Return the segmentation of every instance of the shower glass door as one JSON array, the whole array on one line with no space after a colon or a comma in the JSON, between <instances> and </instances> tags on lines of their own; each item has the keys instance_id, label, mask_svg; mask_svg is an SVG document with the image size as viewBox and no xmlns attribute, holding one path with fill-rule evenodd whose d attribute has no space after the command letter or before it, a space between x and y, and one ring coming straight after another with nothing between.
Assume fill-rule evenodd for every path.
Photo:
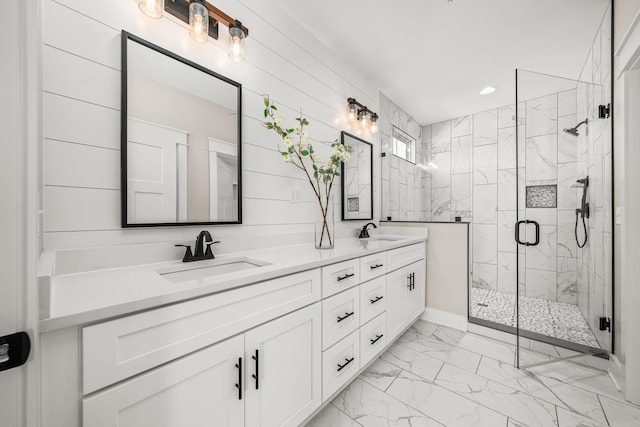
<instances>
[{"instance_id":1,"label":"shower glass door","mask_svg":"<svg viewBox=\"0 0 640 427\"><path fill-rule=\"evenodd\" d=\"M611 133L609 119L599 117L598 105L605 104L604 86L527 71L516 70L516 170L513 170L516 217L513 235L516 244L515 301L515 321L518 341L517 366L523 368L556 360L610 351L612 337L608 331L600 331L600 317L611 317L611 274L607 270L610 266L611 244L610 201L611 197L610 172Z\"/></svg>"}]
</instances>

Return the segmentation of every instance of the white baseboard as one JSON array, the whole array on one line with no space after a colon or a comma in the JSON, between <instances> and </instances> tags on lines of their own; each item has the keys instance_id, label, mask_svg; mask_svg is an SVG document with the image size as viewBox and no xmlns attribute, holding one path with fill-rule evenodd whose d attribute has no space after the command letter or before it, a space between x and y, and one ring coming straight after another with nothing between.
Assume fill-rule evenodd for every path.
<instances>
[{"instance_id":1,"label":"white baseboard","mask_svg":"<svg viewBox=\"0 0 640 427\"><path fill-rule=\"evenodd\" d=\"M420 318L423 320L449 327L466 332L467 330L467 317L465 316L452 313L433 308L427 307Z\"/></svg>"},{"instance_id":2,"label":"white baseboard","mask_svg":"<svg viewBox=\"0 0 640 427\"><path fill-rule=\"evenodd\" d=\"M611 379L618 391L623 392L622 387L622 383L624 379L624 368L619 360L616 355L610 355L610 367L608 370L609 375Z\"/></svg>"}]
</instances>

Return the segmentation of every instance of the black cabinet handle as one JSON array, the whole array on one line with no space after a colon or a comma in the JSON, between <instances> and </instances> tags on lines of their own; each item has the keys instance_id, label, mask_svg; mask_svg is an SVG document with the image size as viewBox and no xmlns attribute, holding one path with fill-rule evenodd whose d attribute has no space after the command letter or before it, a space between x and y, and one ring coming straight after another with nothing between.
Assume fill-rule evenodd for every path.
<instances>
[{"instance_id":1,"label":"black cabinet handle","mask_svg":"<svg viewBox=\"0 0 640 427\"><path fill-rule=\"evenodd\" d=\"M378 341L385 335L381 334L380 335L376 335L376 338L370 340L371 344L372 345L373 345Z\"/></svg>"},{"instance_id":2,"label":"black cabinet handle","mask_svg":"<svg viewBox=\"0 0 640 427\"><path fill-rule=\"evenodd\" d=\"M412 286L411 290L414 290L415 288L415 272L412 272L411 275L411 286Z\"/></svg>"},{"instance_id":3,"label":"black cabinet handle","mask_svg":"<svg viewBox=\"0 0 640 427\"><path fill-rule=\"evenodd\" d=\"M375 299L371 299L370 302L372 304L374 304L379 301L383 299L385 297L381 296L376 297Z\"/></svg>"},{"instance_id":4,"label":"black cabinet handle","mask_svg":"<svg viewBox=\"0 0 640 427\"><path fill-rule=\"evenodd\" d=\"M347 366L352 362L354 361L354 359L353 357L349 359L345 359L345 361L347 362L342 365L338 364L338 367L337 371L339 372Z\"/></svg>"},{"instance_id":5,"label":"black cabinet handle","mask_svg":"<svg viewBox=\"0 0 640 427\"><path fill-rule=\"evenodd\" d=\"M339 323L353 315L354 315L355 312L352 312L348 313L344 313L346 314L342 317L338 316L337 321Z\"/></svg>"},{"instance_id":6,"label":"black cabinet handle","mask_svg":"<svg viewBox=\"0 0 640 427\"><path fill-rule=\"evenodd\" d=\"M349 278L355 276L355 273L350 273L352 274L346 274L343 276L339 276L337 279L338 282Z\"/></svg>"},{"instance_id":7,"label":"black cabinet handle","mask_svg":"<svg viewBox=\"0 0 640 427\"><path fill-rule=\"evenodd\" d=\"M238 390L238 399L242 401L242 357L240 357L237 364L235 364L235 366L238 370L238 383L235 384L235 386Z\"/></svg>"},{"instance_id":8,"label":"black cabinet handle","mask_svg":"<svg viewBox=\"0 0 640 427\"><path fill-rule=\"evenodd\" d=\"M372 270L374 270L378 268L383 267L383 264L374 264L376 265L371 265L370 268Z\"/></svg>"},{"instance_id":9,"label":"black cabinet handle","mask_svg":"<svg viewBox=\"0 0 640 427\"><path fill-rule=\"evenodd\" d=\"M254 377L255 383L255 387L257 391L259 388L259 352L257 348L255 351L255 355L252 356L252 358L255 362L255 374L252 374L253 379Z\"/></svg>"},{"instance_id":10,"label":"black cabinet handle","mask_svg":"<svg viewBox=\"0 0 640 427\"><path fill-rule=\"evenodd\" d=\"M415 273L411 273L407 276L408 282L409 280L408 287L410 291L414 289L414 279Z\"/></svg>"}]
</instances>

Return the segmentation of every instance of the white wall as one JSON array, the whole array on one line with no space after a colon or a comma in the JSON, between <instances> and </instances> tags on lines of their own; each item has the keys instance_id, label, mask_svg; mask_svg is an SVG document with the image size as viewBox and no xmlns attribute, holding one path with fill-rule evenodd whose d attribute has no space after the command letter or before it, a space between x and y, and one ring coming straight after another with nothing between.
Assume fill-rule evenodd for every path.
<instances>
[{"instance_id":1,"label":"white wall","mask_svg":"<svg viewBox=\"0 0 640 427\"><path fill-rule=\"evenodd\" d=\"M316 209L308 185L298 170L282 162L276 148L278 138L261 127L263 105L260 94L268 93L290 120L302 109L311 122L310 137L316 141L334 141L342 130L350 130L346 124L346 97L353 97L377 110L378 91L360 85L354 72L313 41L294 24L259 2L217 1L216 6L240 20L250 29L246 62L235 64L226 55L226 30L221 28L221 40L199 45L191 40L184 24L167 15L159 20L150 19L140 12L135 0L43 0L43 31L44 233L44 245L46 249L167 241L191 240L202 227L178 227L122 230L120 224L120 33L123 29L241 83L243 87L243 226L207 227L223 242L219 249L223 251L233 235L233 241L252 238L257 235L310 232ZM374 145L374 174L379 172L378 139L364 134ZM302 203L289 204L289 187L298 187ZM360 223L337 224L338 232L349 233ZM379 185L374 191L376 220L379 212ZM319 152L329 153L328 143ZM340 201L340 192L336 191L334 201ZM300 46L296 40L304 40L306 48Z\"/></svg>"}]
</instances>

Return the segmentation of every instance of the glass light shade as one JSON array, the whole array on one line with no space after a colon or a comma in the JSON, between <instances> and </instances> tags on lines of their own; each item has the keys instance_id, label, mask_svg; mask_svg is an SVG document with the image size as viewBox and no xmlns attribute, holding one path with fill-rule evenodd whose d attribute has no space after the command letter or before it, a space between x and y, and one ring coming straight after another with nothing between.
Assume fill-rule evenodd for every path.
<instances>
[{"instance_id":1,"label":"glass light shade","mask_svg":"<svg viewBox=\"0 0 640 427\"><path fill-rule=\"evenodd\" d=\"M376 134L378 132L378 128L377 119L371 121L371 132L372 134Z\"/></svg>"},{"instance_id":2,"label":"glass light shade","mask_svg":"<svg viewBox=\"0 0 640 427\"><path fill-rule=\"evenodd\" d=\"M354 103L350 103L348 106L348 120L353 122L354 121L357 119L357 105Z\"/></svg>"},{"instance_id":3,"label":"glass light shade","mask_svg":"<svg viewBox=\"0 0 640 427\"><path fill-rule=\"evenodd\" d=\"M162 17L164 9L164 0L140 0L139 5L140 10L148 16L152 18L158 19Z\"/></svg>"},{"instance_id":4,"label":"glass light shade","mask_svg":"<svg viewBox=\"0 0 640 427\"><path fill-rule=\"evenodd\" d=\"M367 112L363 112L361 115L361 120L360 118L362 128L364 129L368 128L370 124L370 120L369 116Z\"/></svg>"},{"instance_id":5,"label":"glass light shade","mask_svg":"<svg viewBox=\"0 0 640 427\"><path fill-rule=\"evenodd\" d=\"M189 8L189 14L190 36L195 40L199 42L205 42L208 40L209 18L208 11L204 4L196 1L191 1Z\"/></svg>"},{"instance_id":6,"label":"glass light shade","mask_svg":"<svg viewBox=\"0 0 640 427\"><path fill-rule=\"evenodd\" d=\"M231 59L236 62L244 61L245 55L245 33L240 25L229 26L229 50L228 54Z\"/></svg>"}]
</instances>

